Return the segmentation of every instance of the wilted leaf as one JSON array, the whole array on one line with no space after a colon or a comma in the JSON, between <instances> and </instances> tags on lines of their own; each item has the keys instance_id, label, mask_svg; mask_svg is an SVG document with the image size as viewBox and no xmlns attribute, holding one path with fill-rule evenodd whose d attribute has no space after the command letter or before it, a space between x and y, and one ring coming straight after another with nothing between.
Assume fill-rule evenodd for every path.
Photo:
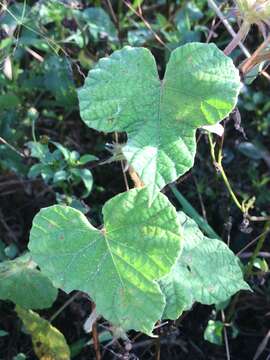
<instances>
[{"instance_id":1,"label":"wilted leaf","mask_svg":"<svg viewBox=\"0 0 270 360\"><path fill-rule=\"evenodd\" d=\"M36 313L30 310L24 309L16 305L16 311L18 315L22 321L27 331L31 336L34 349L35 353L39 360L70 360L70 350L63 335L59 330L54 327L46 320L42 318Z\"/></svg>"}]
</instances>

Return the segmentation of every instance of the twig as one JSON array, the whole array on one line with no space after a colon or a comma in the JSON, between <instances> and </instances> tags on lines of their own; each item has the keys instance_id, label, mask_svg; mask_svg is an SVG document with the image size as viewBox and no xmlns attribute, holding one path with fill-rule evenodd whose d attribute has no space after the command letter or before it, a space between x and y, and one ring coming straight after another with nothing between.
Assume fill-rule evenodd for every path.
<instances>
[{"instance_id":1,"label":"twig","mask_svg":"<svg viewBox=\"0 0 270 360\"><path fill-rule=\"evenodd\" d=\"M129 186L127 177L125 169L124 162L123 160L120 160L122 172L124 180L125 186L127 191L129 191ZM116 131L114 134L116 144L119 144L118 134Z\"/></svg>"},{"instance_id":2,"label":"twig","mask_svg":"<svg viewBox=\"0 0 270 360\"><path fill-rule=\"evenodd\" d=\"M129 9L138 17L142 20L145 25L151 32L157 41L168 50L170 51L171 50L163 41L160 37L152 28L149 22L143 17L142 13L141 13L134 9L130 3L125 0L122 0Z\"/></svg>"},{"instance_id":3,"label":"twig","mask_svg":"<svg viewBox=\"0 0 270 360\"><path fill-rule=\"evenodd\" d=\"M140 178L136 172L131 165L130 167L129 165L128 172L129 170L129 174L132 180L133 181L136 188L140 188L144 187L144 185Z\"/></svg>"},{"instance_id":4,"label":"twig","mask_svg":"<svg viewBox=\"0 0 270 360\"><path fill-rule=\"evenodd\" d=\"M221 310L221 314L223 325L224 323L223 330L224 336L224 340L226 351L227 360L230 360L231 359L230 354L229 344L228 339L227 330L225 325L226 323L225 315L223 310Z\"/></svg>"},{"instance_id":5,"label":"twig","mask_svg":"<svg viewBox=\"0 0 270 360\"><path fill-rule=\"evenodd\" d=\"M240 256L241 259L247 259L251 257L253 253L251 252L247 252L245 253L244 253L241 255ZM265 258L270 258L270 253L268 252L262 252L264 251L258 253L259 258L260 257Z\"/></svg>"},{"instance_id":6,"label":"twig","mask_svg":"<svg viewBox=\"0 0 270 360\"><path fill-rule=\"evenodd\" d=\"M270 232L270 229L268 229L258 236L251 241L236 254L238 256L239 256L252 245L259 240L261 236L268 235L266 234Z\"/></svg>"},{"instance_id":7,"label":"twig","mask_svg":"<svg viewBox=\"0 0 270 360\"><path fill-rule=\"evenodd\" d=\"M199 190L199 186L196 178L194 174L192 174L193 179L197 192L201 208L202 214L203 217L206 222L207 222L207 216L206 211L203 200L201 193Z\"/></svg>"},{"instance_id":8,"label":"twig","mask_svg":"<svg viewBox=\"0 0 270 360\"><path fill-rule=\"evenodd\" d=\"M155 355L155 360L160 360L161 351L160 350L160 344L161 346L160 341L160 336L158 336L155 342L155 350L156 348Z\"/></svg>"},{"instance_id":9,"label":"twig","mask_svg":"<svg viewBox=\"0 0 270 360\"><path fill-rule=\"evenodd\" d=\"M229 33L234 39L237 35L236 32L234 30L219 8L216 4L214 0L208 0L208 2L209 6L213 9L216 14L220 19ZM251 55L247 48L245 47L241 41L238 44L238 45L241 49L246 57L249 58Z\"/></svg>"},{"instance_id":10,"label":"twig","mask_svg":"<svg viewBox=\"0 0 270 360\"><path fill-rule=\"evenodd\" d=\"M113 20L116 26L118 27L118 20L116 15L114 11L110 0L106 0L107 5L108 7Z\"/></svg>"},{"instance_id":11,"label":"twig","mask_svg":"<svg viewBox=\"0 0 270 360\"><path fill-rule=\"evenodd\" d=\"M58 317L63 310L72 303L75 299L76 298L79 296L80 292L77 292L67 300L54 314L50 317L49 322L50 322L54 321L56 317Z\"/></svg>"},{"instance_id":12,"label":"twig","mask_svg":"<svg viewBox=\"0 0 270 360\"><path fill-rule=\"evenodd\" d=\"M96 356L96 360L101 360L101 356L99 340L97 328L97 322L95 321L92 325L92 330L93 344ZM92 303L92 311L95 311L96 306L95 303Z\"/></svg>"},{"instance_id":13,"label":"twig","mask_svg":"<svg viewBox=\"0 0 270 360\"><path fill-rule=\"evenodd\" d=\"M253 360L258 360L260 356L264 351L267 345L270 338L270 331L269 329L266 335L259 345L255 354L253 358Z\"/></svg>"},{"instance_id":14,"label":"twig","mask_svg":"<svg viewBox=\"0 0 270 360\"><path fill-rule=\"evenodd\" d=\"M240 28L236 35L234 36L232 41L227 45L223 52L224 52L225 55L227 55L231 54L234 49L238 46L240 42L246 38L248 34L250 29L250 25L246 22L243 22L243 23Z\"/></svg>"},{"instance_id":15,"label":"twig","mask_svg":"<svg viewBox=\"0 0 270 360\"><path fill-rule=\"evenodd\" d=\"M16 149L13 145L9 144L6 140L1 137L0 138L0 142L1 142L15 152L20 156L24 158L26 157L25 154L24 154Z\"/></svg>"}]
</instances>

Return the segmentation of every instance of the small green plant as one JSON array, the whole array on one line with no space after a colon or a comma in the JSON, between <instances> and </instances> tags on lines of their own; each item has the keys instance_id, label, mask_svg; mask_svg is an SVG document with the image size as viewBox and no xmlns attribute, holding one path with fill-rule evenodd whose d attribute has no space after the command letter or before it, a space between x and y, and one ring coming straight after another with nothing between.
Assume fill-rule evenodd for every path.
<instances>
[{"instance_id":1,"label":"small green plant","mask_svg":"<svg viewBox=\"0 0 270 360\"><path fill-rule=\"evenodd\" d=\"M88 196L92 189L93 179L91 171L82 167L86 164L97 159L95 156L88 154L82 156L76 151L70 151L65 147L59 143L55 142L45 143L33 141L28 143L27 145L31 152L31 156L39 160L39 162L31 166L28 175L31 178L35 178L39 176L48 184L56 188L62 188L64 194L71 196L72 194L72 187L78 185L79 183L83 183L85 189L81 197L84 198ZM49 145L55 148L54 150L50 150Z\"/></svg>"}]
</instances>

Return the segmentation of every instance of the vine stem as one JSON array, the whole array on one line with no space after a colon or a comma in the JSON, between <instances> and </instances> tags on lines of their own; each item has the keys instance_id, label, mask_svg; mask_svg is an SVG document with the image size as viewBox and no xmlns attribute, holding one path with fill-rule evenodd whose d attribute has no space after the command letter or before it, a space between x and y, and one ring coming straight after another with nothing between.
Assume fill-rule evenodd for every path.
<instances>
[{"instance_id":1,"label":"vine stem","mask_svg":"<svg viewBox=\"0 0 270 360\"><path fill-rule=\"evenodd\" d=\"M208 132L208 136L210 147L210 152L214 165L221 175L226 187L230 194L232 199L237 207L238 207L243 214L245 218L249 220L250 221L265 221L269 222L270 220L270 215L262 216L258 216L260 217L249 215L249 211L252 207L254 203L254 199L252 198L247 201L240 202L237 197L233 190L231 185L225 172L222 163L222 148L224 139L222 136L222 144L218 151L218 155L216 158L215 149L215 144L213 141L212 134Z\"/></svg>"},{"instance_id":2,"label":"vine stem","mask_svg":"<svg viewBox=\"0 0 270 360\"><path fill-rule=\"evenodd\" d=\"M210 153L215 166L219 171L226 186L234 202L239 209L244 213L243 208L240 202L234 192L232 188L225 172L222 165L222 155L221 151L219 152L218 159L216 159L215 150L215 144L213 143L212 134L208 133L208 137L210 146Z\"/></svg>"},{"instance_id":3,"label":"vine stem","mask_svg":"<svg viewBox=\"0 0 270 360\"><path fill-rule=\"evenodd\" d=\"M253 252L252 256L245 269L244 274L245 279L248 279L250 275L251 275L255 260L259 254L263 246L267 236L270 230L270 221L269 221L265 224L264 229L264 231L255 239L254 240L258 241L255 249ZM229 322L232 320L235 308L239 298L239 293L237 293L233 298L233 299L228 310L227 317L227 321ZM239 255L239 254L240 253L236 254Z\"/></svg>"},{"instance_id":4,"label":"vine stem","mask_svg":"<svg viewBox=\"0 0 270 360\"><path fill-rule=\"evenodd\" d=\"M255 249L249 262L248 263L247 268L246 266L245 277L247 278L251 275L253 266L256 259L263 246L270 229L270 221L267 221L265 224L263 233L260 236Z\"/></svg>"}]
</instances>

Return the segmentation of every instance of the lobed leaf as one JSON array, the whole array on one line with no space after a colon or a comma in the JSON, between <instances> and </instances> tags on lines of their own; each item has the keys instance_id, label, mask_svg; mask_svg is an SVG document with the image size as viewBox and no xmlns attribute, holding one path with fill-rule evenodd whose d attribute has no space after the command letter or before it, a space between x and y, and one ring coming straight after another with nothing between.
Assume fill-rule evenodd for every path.
<instances>
[{"instance_id":1,"label":"lobed leaf","mask_svg":"<svg viewBox=\"0 0 270 360\"><path fill-rule=\"evenodd\" d=\"M34 220L31 232L29 247L33 258L48 277L53 281L54 285L68 292L76 289L90 294L96 304L97 313L101 314L112 323L124 329L133 329L150 334L156 321L161 318L165 304L165 300L158 284L157 280L169 273L181 249L182 238L180 222L174 208L163 194L158 194L150 208L148 208L149 197L148 189L134 189L130 191L116 196L103 206L104 228L100 230L93 227L82 213L72 208L58 205L43 209L38 213Z\"/></svg>"},{"instance_id":2,"label":"lobed leaf","mask_svg":"<svg viewBox=\"0 0 270 360\"><path fill-rule=\"evenodd\" d=\"M110 57L101 59L94 69L90 71L83 87L78 91L81 117L88 126L97 130L106 132L121 131L127 132L128 138L127 144L123 148L123 152L129 163L136 171L145 185L150 187L150 202L165 185L175 180L191 168L193 164L196 148L195 133L197 128L207 125L213 125L227 116L234 108L241 85L238 71L234 66L232 60L226 56L213 44L190 43L178 48L172 52L163 81L159 78L155 61L149 50L142 48L125 47L121 50L114 52Z\"/></svg>"},{"instance_id":3,"label":"lobed leaf","mask_svg":"<svg viewBox=\"0 0 270 360\"><path fill-rule=\"evenodd\" d=\"M220 240L209 238L203 235L198 226L193 220L187 217L184 213L180 212L179 215L183 227L184 235L184 246L183 251L169 275L163 278L160 282L161 288L166 298L166 306L164 311L163 318L176 319L180 316L183 311L189 309L195 301L205 304L216 304L225 301L235 293L242 289L246 291L250 289L248 285L243 279L242 271L240 265L239 260L228 247L225 243Z\"/></svg>"}]
</instances>

